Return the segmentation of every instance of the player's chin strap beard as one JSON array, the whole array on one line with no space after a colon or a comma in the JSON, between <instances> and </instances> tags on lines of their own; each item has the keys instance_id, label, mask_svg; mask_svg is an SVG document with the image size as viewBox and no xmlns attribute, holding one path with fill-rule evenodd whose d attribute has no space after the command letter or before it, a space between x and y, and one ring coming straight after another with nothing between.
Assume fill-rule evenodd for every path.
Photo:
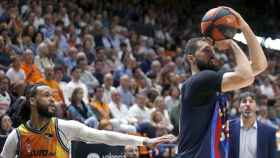
<instances>
[{"instance_id":1,"label":"player's chin strap beard","mask_svg":"<svg viewBox=\"0 0 280 158\"><path fill-rule=\"evenodd\" d=\"M40 106L38 107L37 108L38 113L41 117L50 118L55 116L55 112L53 113L48 111L48 107L44 108Z\"/></svg>"},{"instance_id":2,"label":"player's chin strap beard","mask_svg":"<svg viewBox=\"0 0 280 158\"><path fill-rule=\"evenodd\" d=\"M211 63L211 58L208 63L206 63L200 60L196 60L197 66L200 71L205 70L209 70L218 71L219 69L219 68Z\"/></svg>"}]
</instances>

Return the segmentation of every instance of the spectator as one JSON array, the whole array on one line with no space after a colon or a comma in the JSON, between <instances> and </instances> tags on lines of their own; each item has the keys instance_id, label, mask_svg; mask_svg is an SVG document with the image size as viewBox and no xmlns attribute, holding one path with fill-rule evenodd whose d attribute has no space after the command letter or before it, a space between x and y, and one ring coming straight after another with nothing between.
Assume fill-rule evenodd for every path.
<instances>
[{"instance_id":1,"label":"spectator","mask_svg":"<svg viewBox=\"0 0 280 158\"><path fill-rule=\"evenodd\" d=\"M54 18L52 14L46 14L44 18L44 23L42 31L43 32L45 37L50 39L54 34L55 32Z\"/></svg>"},{"instance_id":2,"label":"spectator","mask_svg":"<svg viewBox=\"0 0 280 158\"><path fill-rule=\"evenodd\" d=\"M169 88L172 84L172 79L171 79L173 76L172 72L175 72L175 68L176 68L175 64L170 61L167 61L170 59L165 59L167 60L166 62L167 64L163 66L163 67L160 71L158 76L157 81L162 87L162 91L168 89L169 89ZM163 96L165 96L168 94L164 94L163 92Z\"/></svg>"},{"instance_id":3,"label":"spectator","mask_svg":"<svg viewBox=\"0 0 280 158\"><path fill-rule=\"evenodd\" d=\"M169 95L165 97L164 102L165 100L165 105L167 105L167 108L170 113L171 109L179 105L179 102L180 90L177 86L173 86L171 87L170 87L169 91Z\"/></svg>"},{"instance_id":4,"label":"spectator","mask_svg":"<svg viewBox=\"0 0 280 158\"><path fill-rule=\"evenodd\" d=\"M132 72L133 68L135 68L136 64L136 59L135 61L134 57L127 57L129 58L125 58L124 61L124 65L120 67L116 70L115 71L113 75L114 83L115 81L118 85L120 81L120 79L121 79L123 75L128 75L126 76L132 77L133 73Z\"/></svg>"},{"instance_id":5,"label":"spectator","mask_svg":"<svg viewBox=\"0 0 280 158\"><path fill-rule=\"evenodd\" d=\"M103 72L105 68L105 64L103 60L98 60L98 58L95 62L95 69L93 74L98 81L101 86L103 83L103 79L104 77Z\"/></svg>"},{"instance_id":6,"label":"spectator","mask_svg":"<svg viewBox=\"0 0 280 158\"><path fill-rule=\"evenodd\" d=\"M89 100L88 99L88 90L85 84L81 82L80 78L81 74L81 69L77 67L74 67L71 71L72 80L67 84L65 89L64 89L65 91L63 92L65 99L64 99L67 106L70 104L70 99L75 88L79 87L83 89L84 93L83 102L84 100L85 104L88 104Z\"/></svg>"},{"instance_id":7,"label":"spectator","mask_svg":"<svg viewBox=\"0 0 280 158\"><path fill-rule=\"evenodd\" d=\"M107 119L108 121L111 117L110 114L110 110L108 104L104 103L103 100L103 96L104 90L102 86L97 86L94 91L94 98L91 100L90 105L93 111L96 113L98 120L102 120Z\"/></svg>"},{"instance_id":8,"label":"spectator","mask_svg":"<svg viewBox=\"0 0 280 158\"><path fill-rule=\"evenodd\" d=\"M144 91L147 97L147 105L146 103L147 107L151 110L154 110L155 106L154 103L156 99L156 98L160 96L159 94L160 93L155 90L156 89L150 88L152 89L148 89Z\"/></svg>"},{"instance_id":9,"label":"spectator","mask_svg":"<svg viewBox=\"0 0 280 158\"><path fill-rule=\"evenodd\" d=\"M8 48L7 47L4 37L0 35L0 69L5 70L7 70L9 65L10 65L11 61L10 56L11 56L11 52L9 51L12 51Z\"/></svg>"},{"instance_id":10,"label":"spectator","mask_svg":"<svg viewBox=\"0 0 280 158\"><path fill-rule=\"evenodd\" d=\"M138 147L130 146L132 145L128 145L126 146L125 147L125 154L126 158L139 158L139 151Z\"/></svg>"},{"instance_id":11,"label":"spectator","mask_svg":"<svg viewBox=\"0 0 280 158\"><path fill-rule=\"evenodd\" d=\"M264 106L259 106L258 116L258 120L262 123L267 125L276 129L278 128L278 125L273 123L268 117L268 109L266 105Z\"/></svg>"},{"instance_id":12,"label":"spectator","mask_svg":"<svg viewBox=\"0 0 280 158\"><path fill-rule=\"evenodd\" d=\"M21 68L21 63L20 58L19 56L15 56L11 58L12 62L12 65L8 70L6 74L9 79L10 79L11 83L14 83L19 81L22 80L24 81L26 77L24 72Z\"/></svg>"},{"instance_id":13,"label":"spectator","mask_svg":"<svg viewBox=\"0 0 280 158\"><path fill-rule=\"evenodd\" d=\"M33 25L34 25L37 30L39 27L39 26L43 26L45 22L44 21L43 17L42 16L42 6L39 4L40 5L36 4L35 3L36 8L35 6L35 17Z\"/></svg>"},{"instance_id":14,"label":"spectator","mask_svg":"<svg viewBox=\"0 0 280 158\"><path fill-rule=\"evenodd\" d=\"M96 117L91 109L89 105L85 104L84 100L83 102L83 97L84 93L82 88L79 87L75 89L74 90L71 97L71 103L68 108L67 111L68 120L69 119L76 120L83 123L87 124L88 126L93 128L97 128L98 124L97 118Z\"/></svg>"},{"instance_id":15,"label":"spectator","mask_svg":"<svg viewBox=\"0 0 280 158\"><path fill-rule=\"evenodd\" d=\"M130 81L130 88L131 86L130 91L132 92L133 96L134 96L140 92L141 91L140 84L139 86L135 78L131 78Z\"/></svg>"},{"instance_id":16,"label":"spectator","mask_svg":"<svg viewBox=\"0 0 280 158\"><path fill-rule=\"evenodd\" d=\"M120 85L117 89L121 95L122 99L122 102L129 107L134 104L134 97L130 89L131 88L130 85L131 87L131 82L130 78L126 75L125 75L121 77Z\"/></svg>"},{"instance_id":17,"label":"spectator","mask_svg":"<svg viewBox=\"0 0 280 158\"><path fill-rule=\"evenodd\" d=\"M11 43L9 47L14 51L15 51L16 54L22 54L22 53L24 50L23 40L22 33L21 33L17 35L16 35L11 39Z\"/></svg>"},{"instance_id":18,"label":"spectator","mask_svg":"<svg viewBox=\"0 0 280 158\"><path fill-rule=\"evenodd\" d=\"M7 135L13 130L12 123L12 122L9 116L5 114L4 114L0 116L1 126L0 131L0 135Z\"/></svg>"},{"instance_id":19,"label":"spectator","mask_svg":"<svg viewBox=\"0 0 280 158\"><path fill-rule=\"evenodd\" d=\"M104 90L103 101L108 104L112 101L111 95L112 97L112 92L116 90L115 86L114 88L113 85L113 79L112 74L108 73L104 76L104 82L103 86Z\"/></svg>"},{"instance_id":20,"label":"spectator","mask_svg":"<svg viewBox=\"0 0 280 158\"><path fill-rule=\"evenodd\" d=\"M164 123L164 127L167 131L168 132L172 131L174 127L171 123L169 116L169 115L166 105L168 104L165 104L164 99L163 97L157 97L154 102L155 106L155 110L153 111L157 111L161 113L162 120L161 123ZM159 114L154 114L157 115Z\"/></svg>"},{"instance_id":21,"label":"spectator","mask_svg":"<svg viewBox=\"0 0 280 158\"><path fill-rule=\"evenodd\" d=\"M44 42L40 44L39 45L37 49L37 55L34 60L35 63L41 71L41 72L45 72L44 71L46 67L51 67L53 68L55 66L53 61L51 57L50 56L51 53L50 52L48 44L45 42Z\"/></svg>"},{"instance_id":22,"label":"spectator","mask_svg":"<svg viewBox=\"0 0 280 158\"><path fill-rule=\"evenodd\" d=\"M137 119L138 123L149 122L150 122L150 114L151 112L149 110L146 106L146 99L147 99L145 95L144 94L138 93L136 96L136 101L134 105L130 107L128 113L130 117L135 117Z\"/></svg>"},{"instance_id":23,"label":"spectator","mask_svg":"<svg viewBox=\"0 0 280 158\"><path fill-rule=\"evenodd\" d=\"M89 95L93 94L94 88L99 85L99 81L95 78L95 76L89 71L88 66L89 68L88 63L86 57L84 58L78 58L77 61L77 67L79 67L80 68L82 72L81 73L81 79L80 77L81 82L82 82L87 86Z\"/></svg>"},{"instance_id":24,"label":"spectator","mask_svg":"<svg viewBox=\"0 0 280 158\"><path fill-rule=\"evenodd\" d=\"M147 72L147 76L157 76L158 75L158 71L159 73L161 69L161 64L158 60L154 60L151 65L151 69Z\"/></svg>"},{"instance_id":25,"label":"spectator","mask_svg":"<svg viewBox=\"0 0 280 158\"><path fill-rule=\"evenodd\" d=\"M24 29L26 30L23 30L22 35L20 33L20 39L19 37L20 42L19 40L20 45L22 45L23 50L27 49L31 49L33 52L36 51L35 48L35 46L32 40L33 35L34 37L35 31L35 30L33 26L31 25L26 26Z\"/></svg>"},{"instance_id":26,"label":"spectator","mask_svg":"<svg viewBox=\"0 0 280 158\"><path fill-rule=\"evenodd\" d=\"M136 132L136 128L133 125L138 121L133 117L129 117L128 114L128 110L127 106L121 103L121 97L118 91L117 90L113 90L112 93L112 100L109 105L110 111L110 112L112 115L112 120L111 120L114 130L120 131L123 132L130 132L134 133Z\"/></svg>"},{"instance_id":27,"label":"spectator","mask_svg":"<svg viewBox=\"0 0 280 158\"><path fill-rule=\"evenodd\" d=\"M151 85L150 89L154 89L159 95L163 90L162 89L162 86L161 85L157 83L156 78L156 76L149 76L149 77L151 80Z\"/></svg>"},{"instance_id":28,"label":"spectator","mask_svg":"<svg viewBox=\"0 0 280 158\"><path fill-rule=\"evenodd\" d=\"M127 44L123 42L123 43L120 44L120 51L118 51L117 55L117 59L122 62L120 63L121 65L123 61L125 61L123 60L132 56L132 54L129 50Z\"/></svg>"},{"instance_id":29,"label":"spectator","mask_svg":"<svg viewBox=\"0 0 280 158\"><path fill-rule=\"evenodd\" d=\"M109 33L108 29L102 39L104 47L107 48L112 48L110 49L114 48L118 50L120 49L121 40L119 35L119 31L117 27L112 27L110 31L112 32Z\"/></svg>"},{"instance_id":30,"label":"spectator","mask_svg":"<svg viewBox=\"0 0 280 158\"><path fill-rule=\"evenodd\" d=\"M34 35L32 40L34 44L34 50L32 50L36 56L35 52L36 54L37 52L38 46L43 42L45 41L44 34L42 32L38 31L34 34Z\"/></svg>"},{"instance_id":31,"label":"spectator","mask_svg":"<svg viewBox=\"0 0 280 158\"><path fill-rule=\"evenodd\" d=\"M33 84L43 79L43 75L42 75L40 70L37 65L33 63L33 54L31 50L29 49L28 49L24 51L23 58L23 64L21 65L21 69L23 69L25 73L26 78L25 79L28 84Z\"/></svg>"},{"instance_id":32,"label":"spectator","mask_svg":"<svg viewBox=\"0 0 280 158\"><path fill-rule=\"evenodd\" d=\"M58 49L62 51L62 52L66 52L67 51L69 47L68 42L66 37L63 33L63 26L59 25L57 25L55 29L55 35L57 42L56 40L58 47Z\"/></svg>"},{"instance_id":33,"label":"spectator","mask_svg":"<svg viewBox=\"0 0 280 158\"><path fill-rule=\"evenodd\" d=\"M53 62L55 67L56 66L62 66L64 63L64 50L60 49L59 46L59 40L57 36L55 36L55 38L51 41L48 43L49 53L49 57Z\"/></svg>"},{"instance_id":34,"label":"spectator","mask_svg":"<svg viewBox=\"0 0 280 158\"><path fill-rule=\"evenodd\" d=\"M150 50L145 54L144 55L144 59L139 66L140 66L142 70L145 74L149 71L151 70L152 61L156 59L157 57L157 56L154 51L155 50L150 49L152 50Z\"/></svg>"},{"instance_id":35,"label":"spectator","mask_svg":"<svg viewBox=\"0 0 280 158\"><path fill-rule=\"evenodd\" d=\"M8 12L9 16L9 20L8 27L9 28L15 32L16 33L20 33L22 30L22 22L20 18L19 11L17 6L12 6L14 7L10 7Z\"/></svg>"},{"instance_id":36,"label":"spectator","mask_svg":"<svg viewBox=\"0 0 280 158\"><path fill-rule=\"evenodd\" d=\"M185 66L183 60L181 56L177 56L175 61L176 65L176 74L181 75L187 74L186 73L186 71Z\"/></svg>"},{"instance_id":37,"label":"spectator","mask_svg":"<svg viewBox=\"0 0 280 158\"><path fill-rule=\"evenodd\" d=\"M91 65L96 59L95 55L96 56L95 52L94 41L93 36L89 34L85 34L87 35L84 35L83 48L83 53L84 51L86 55L88 60L88 64Z\"/></svg>"},{"instance_id":38,"label":"spectator","mask_svg":"<svg viewBox=\"0 0 280 158\"><path fill-rule=\"evenodd\" d=\"M276 129L279 129L280 125L280 118L278 117L277 116L276 109L275 111L274 107L268 107L268 117L271 122L279 128Z\"/></svg>"},{"instance_id":39,"label":"spectator","mask_svg":"<svg viewBox=\"0 0 280 158\"><path fill-rule=\"evenodd\" d=\"M273 98L275 96L274 89L273 89L271 81L270 82L269 78L265 78L267 79L264 79L264 82L260 85L259 89L260 88L261 93L269 98Z\"/></svg>"},{"instance_id":40,"label":"spectator","mask_svg":"<svg viewBox=\"0 0 280 158\"><path fill-rule=\"evenodd\" d=\"M64 61L68 69L68 70L72 70L74 66L75 67L76 66L76 62L78 50L74 47L70 47L68 50L67 55L64 59Z\"/></svg>"},{"instance_id":41,"label":"spectator","mask_svg":"<svg viewBox=\"0 0 280 158\"><path fill-rule=\"evenodd\" d=\"M146 88L150 88L151 86L151 80L147 78L147 77L144 73L140 67L135 67L133 70L133 76L137 86L138 91L141 91Z\"/></svg>"},{"instance_id":42,"label":"spectator","mask_svg":"<svg viewBox=\"0 0 280 158\"><path fill-rule=\"evenodd\" d=\"M8 77L4 74L0 74L0 115L5 113L9 108L11 104L12 99L8 91L10 87L10 81Z\"/></svg>"},{"instance_id":43,"label":"spectator","mask_svg":"<svg viewBox=\"0 0 280 158\"><path fill-rule=\"evenodd\" d=\"M63 8L61 8L60 12L61 18L62 16L63 22L65 27L69 26L70 22L69 16L67 12L67 10L64 6Z\"/></svg>"},{"instance_id":44,"label":"spectator","mask_svg":"<svg viewBox=\"0 0 280 158\"><path fill-rule=\"evenodd\" d=\"M24 96L24 92L27 85L27 83L23 80L19 80L19 81L12 83L10 87L11 87L10 90L11 97L12 99L11 103L13 104L16 99L22 96Z\"/></svg>"},{"instance_id":45,"label":"spectator","mask_svg":"<svg viewBox=\"0 0 280 158\"><path fill-rule=\"evenodd\" d=\"M119 65L123 65L122 64L118 58L117 60L117 53L115 49L111 49L113 50L107 50L106 55L106 57L107 59L103 61L104 68L101 70L103 70L102 73L105 74L110 72L111 73L115 71L115 68L121 66Z\"/></svg>"},{"instance_id":46,"label":"spectator","mask_svg":"<svg viewBox=\"0 0 280 158\"><path fill-rule=\"evenodd\" d=\"M164 135L168 133L168 130L166 126L167 125L164 121L164 117L161 112L156 110L157 111L152 112L151 115L151 120L152 124L155 128L156 132L156 136L160 136Z\"/></svg>"}]
</instances>

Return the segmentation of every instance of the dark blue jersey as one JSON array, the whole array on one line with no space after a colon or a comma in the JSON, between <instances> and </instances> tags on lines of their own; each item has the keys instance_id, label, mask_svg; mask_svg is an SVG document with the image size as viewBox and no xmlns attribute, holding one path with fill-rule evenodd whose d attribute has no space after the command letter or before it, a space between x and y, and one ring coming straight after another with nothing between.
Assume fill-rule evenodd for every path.
<instances>
[{"instance_id":1,"label":"dark blue jersey","mask_svg":"<svg viewBox=\"0 0 280 158\"><path fill-rule=\"evenodd\" d=\"M219 73L214 71L208 70L203 71L199 72L187 80L185 82L182 87L181 105L180 124L179 149L179 154L183 155L182 158L222 158L219 150L221 143L219 142L222 136L221 134L222 132L221 127L225 120L222 120L221 109L220 110L221 99L220 95L223 73Z\"/></svg>"}]
</instances>

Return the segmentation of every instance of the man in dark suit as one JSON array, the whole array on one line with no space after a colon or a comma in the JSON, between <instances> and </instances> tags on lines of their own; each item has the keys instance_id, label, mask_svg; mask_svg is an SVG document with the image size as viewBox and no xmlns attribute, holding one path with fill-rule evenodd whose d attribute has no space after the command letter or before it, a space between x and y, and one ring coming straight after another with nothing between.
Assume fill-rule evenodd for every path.
<instances>
[{"instance_id":1,"label":"man in dark suit","mask_svg":"<svg viewBox=\"0 0 280 158\"><path fill-rule=\"evenodd\" d=\"M230 148L229 157L232 158L276 158L276 129L269 126L258 121L257 120L256 111L257 107L256 98L255 94L250 92L245 92L240 95L240 106L239 108L241 113L240 120L239 118L230 122Z\"/></svg>"}]
</instances>

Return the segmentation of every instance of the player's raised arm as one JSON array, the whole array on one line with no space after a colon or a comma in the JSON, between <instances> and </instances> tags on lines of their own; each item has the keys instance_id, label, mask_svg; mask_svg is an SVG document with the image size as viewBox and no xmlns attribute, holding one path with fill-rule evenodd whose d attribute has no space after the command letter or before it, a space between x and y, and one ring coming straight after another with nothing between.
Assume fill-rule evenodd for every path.
<instances>
[{"instance_id":1,"label":"player's raised arm","mask_svg":"<svg viewBox=\"0 0 280 158\"><path fill-rule=\"evenodd\" d=\"M227 8L237 17L240 24L240 29L243 33L247 42L248 48L249 48L249 52L251 63L252 68L254 76L258 75L266 69L268 64L267 65L267 60L262 48L259 43L254 33L251 29L249 25L247 23L242 17L239 13L230 8Z\"/></svg>"},{"instance_id":2,"label":"player's raised arm","mask_svg":"<svg viewBox=\"0 0 280 158\"><path fill-rule=\"evenodd\" d=\"M216 43L220 46L217 47L223 47L224 45L228 45L226 46L233 51L235 57L236 65L236 66L233 72L228 72L223 75L222 86L222 92L225 92L235 90L251 85L254 81L254 77L252 69L249 61L246 55L245 54L237 44L232 40L223 40L225 41L218 42Z\"/></svg>"}]
</instances>

